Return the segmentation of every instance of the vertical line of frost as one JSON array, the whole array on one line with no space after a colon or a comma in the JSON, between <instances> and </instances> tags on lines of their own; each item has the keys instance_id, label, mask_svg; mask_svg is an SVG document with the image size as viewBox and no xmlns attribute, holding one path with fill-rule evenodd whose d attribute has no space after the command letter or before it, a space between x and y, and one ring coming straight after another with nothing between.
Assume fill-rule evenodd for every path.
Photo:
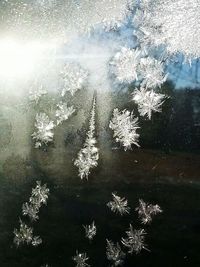
<instances>
[{"instance_id":1,"label":"vertical line of frost","mask_svg":"<svg viewBox=\"0 0 200 267\"><path fill-rule=\"evenodd\" d=\"M88 181L88 177L92 168L97 167L98 163L99 155L99 149L95 146L97 142L95 136L95 119L96 103L96 99L94 96L93 101L92 108L90 113L89 128L85 142L83 148L80 150L74 163L74 165L78 167L79 171L79 175L81 179L86 178Z\"/></svg>"}]
</instances>

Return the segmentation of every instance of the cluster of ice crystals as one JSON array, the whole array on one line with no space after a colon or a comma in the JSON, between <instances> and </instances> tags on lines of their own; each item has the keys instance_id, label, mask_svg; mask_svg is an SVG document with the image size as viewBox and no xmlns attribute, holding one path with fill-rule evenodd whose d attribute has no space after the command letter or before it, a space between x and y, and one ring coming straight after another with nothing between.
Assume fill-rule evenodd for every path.
<instances>
[{"instance_id":1,"label":"cluster of ice crystals","mask_svg":"<svg viewBox=\"0 0 200 267\"><path fill-rule=\"evenodd\" d=\"M168 76L164 76L164 74L163 63L159 61L154 58L150 57L144 57L146 58L141 58L140 63L140 74L143 80L141 86L143 86L147 88L152 88L159 87L166 81L166 77Z\"/></svg>"},{"instance_id":2,"label":"cluster of ice crystals","mask_svg":"<svg viewBox=\"0 0 200 267\"><path fill-rule=\"evenodd\" d=\"M85 232L86 239L87 237L90 241L93 240L93 239L96 234L97 229L95 224L94 221L93 221L91 225L88 225L84 226Z\"/></svg>"},{"instance_id":3,"label":"cluster of ice crystals","mask_svg":"<svg viewBox=\"0 0 200 267\"><path fill-rule=\"evenodd\" d=\"M57 120L57 125L61 124L64 121L68 120L71 115L75 112L75 110L73 106L69 106L65 103L59 103L57 106L56 114Z\"/></svg>"},{"instance_id":4,"label":"cluster of ice crystals","mask_svg":"<svg viewBox=\"0 0 200 267\"><path fill-rule=\"evenodd\" d=\"M40 113L36 115L36 120L35 125L36 131L32 134L32 138L37 141L35 143L35 148L38 148L42 146L43 145L47 145L48 143L53 141L53 139L54 135L53 130L55 126L53 121L50 120L48 116L44 113Z\"/></svg>"},{"instance_id":5,"label":"cluster of ice crystals","mask_svg":"<svg viewBox=\"0 0 200 267\"><path fill-rule=\"evenodd\" d=\"M63 96L67 93L65 92L70 92L72 96L73 94L74 96L75 92L81 89L85 86L87 85L88 75L88 71L87 71L80 66L79 64L75 63L66 63L62 72L61 73L63 80L64 84L61 95Z\"/></svg>"},{"instance_id":6,"label":"cluster of ice crystals","mask_svg":"<svg viewBox=\"0 0 200 267\"><path fill-rule=\"evenodd\" d=\"M160 0L156 1L150 0L142 0L139 8L140 12L136 12L133 23L139 21L140 40L147 43L151 43L155 45L165 44L167 48L170 53L182 52L186 57L200 57L200 31L199 27L200 21L200 15L199 11L200 7L200 2L197 0L177 0L173 1L169 0Z\"/></svg>"},{"instance_id":7,"label":"cluster of ice crystals","mask_svg":"<svg viewBox=\"0 0 200 267\"><path fill-rule=\"evenodd\" d=\"M119 143L123 145L125 152L127 149L131 149L131 145L133 144L137 146L139 146L138 142L139 136L140 135L136 132L139 127L138 126L138 118L134 118L133 112L131 112L125 109L121 111L117 108L113 110L113 116L109 124L109 128L113 130L114 132L113 137L115 138L116 142L121 142Z\"/></svg>"},{"instance_id":8,"label":"cluster of ice crystals","mask_svg":"<svg viewBox=\"0 0 200 267\"><path fill-rule=\"evenodd\" d=\"M49 190L45 184L41 186L41 182L39 181L37 181L37 183L36 187L32 189L32 193L28 204L27 202L23 204L22 209L22 211L23 215L27 215L33 221L39 219L38 212L39 214L39 210L42 204L44 204L46 205L49 193Z\"/></svg>"},{"instance_id":9,"label":"cluster of ice crystals","mask_svg":"<svg viewBox=\"0 0 200 267\"><path fill-rule=\"evenodd\" d=\"M48 93L47 92L43 87L42 84L38 89L33 89L35 90L31 89L29 92L29 100L35 102L37 104L42 96Z\"/></svg>"},{"instance_id":10,"label":"cluster of ice crystals","mask_svg":"<svg viewBox=\"0 0 200 267\"><path fill-rule=\"evenodd\" d=\"M137 49L132 49L124 47L123 47L120 52L117 53L114 57L110 64L112 67L112 71L116 77L117 80L122 83L131 83L136 80L137 80L138 76L137 77L139 63L140 59L140 51Z\"/></svg>"},{"instance_id":11,"label":"cluster of ice crystals","mask_svg":"<svg viewBox=\"0 0 200 267\"><path fill-rule=\"evenodd\" d=\"M75 263L76 263L76 267L89 267L90 265L85 262L90 258L88 258L86 253L79 253L77 250L76 252L76 256L75 256L72 258Z\"/></svg>"},{"instance_id":12,"label":"cluster of ice crystals","mask_svg":"<svg viewBox=\"0 0 200 267\"><path fill-rule=\"evenodd\" d=\"M132 95L133 96L132 100L138 105L138 110L141 116L147 116L149 120L150 118L151 120L152 112L161 112L162 110L162 108L161 107L166 97L164 94L157 93L152 90L148 90L144 88L139 88L141 89L135 89Z\"/></svg>"},{"instance_id":13,"label":"cluster of ice crystals","mask_svg":"<svg viewBox=\"0 0 200 267\"><path fill-rule=\"evenodd\" d=\"M110 262L111 261L113 267L119 266L123 265L125 256L125 254L122 250L119 244L119 243L114 244L112 241L108 240L105 241L107 241L106 252L107 258Z\"/></svg>"},{"instance_id":14,"label":"cluster of ice crystals","mask_svg":"<svg viewBox=\"0 0 200 267\"><path fill-rule=\"evenodd\" d=\"M18 246L20 245L27 244L27 245L32 244L33 246L37 246L41 244L42 243L42 239L38 236L33 236L33 228L29 227L23 222L20 219L20 227L18 231L18 229L14 229L14 238L13 242Z\"/></svg>"},{"instance_id":15,"label":"cluster of ice crystals","mask_svg":"<svg viewBox=\"0 0 200 267\"><path fill-rule=\"evenodd\" d=\"M25 223L20 220L20 227L18 231L18 229L14 229L14 234L15 236L13 241L18 247L21 244L25 244L23 243L30 244L32 242L33 234L33 230L32 228L27 226Z\"/></svg>"},{"instance_id":16,"label":"cluster of ice crystals","mask_svg":"<svg viewBox=\"0 0 200 267\"><path fill-rule=\"evenodd\" d=\"M96 167L98 164L99 155L98 148L94 145L96 145L95 130L95 112L96 102L95 98L94 98L92 107L90 120L89 123L89 130L87 133L87 137L83 147L79 152L77 158L74 163L74 165L78 167L79 171L79 175L81 178L81 179L85 178L88 179L88 175L90 174L90 169Z\"/></svg>"},{"instance_id":17,"label":"cluster of ice crystals","mask_svg":"<svg viewBox=\"0 0 200 267\"><path fill-rule=\"evenodd\" d=\"M113 200L107 203L107 205L111 210L112 211L116 213L119 213L120 215L129 214L130 208L128 206L128 202L124 197L120 197L118 196L114 193L112 193Z\"/></svg>"},{"instance_id":18,"label":"cluster of ice crystals","mask_svg":"<svg viewBox=\"0 0 200 267\"><path fill-rule=\"evenodd\" d=\"M141 199L139 199L139 206L135 209L138 213L139 217L141 220L142 224L147 224L151 223L152 219L152 216L162 212L162 210L158 204L154 205L146 203Z\"/></svg>"},{"instance_id":19,"label":"cluster of ice crystals","mask_svg":"<svg viewBox=\"0 0 200 267\"><path fill-rule=\"evenodd\" d=\"M137 230L133 229L132 225L130 223L130 226L129 231L126 231L127 237L128 238L122 238L122 241L121 241L124 246L128 248L128 253L132 254L134 251L137 254L141 252L142 249L146 249L144 241L145 241L144 235L146 234L144 230L145 229L141 229Z\"/></svg>"}]
</instances>

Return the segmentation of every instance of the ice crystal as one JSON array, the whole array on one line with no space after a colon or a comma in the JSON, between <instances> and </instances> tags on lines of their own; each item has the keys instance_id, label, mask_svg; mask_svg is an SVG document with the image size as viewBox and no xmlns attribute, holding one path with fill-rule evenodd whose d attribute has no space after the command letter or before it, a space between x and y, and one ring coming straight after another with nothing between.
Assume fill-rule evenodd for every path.
<instances>
[{"instance_id":1,"label":"ice crystal","mask_svg":"<svg viewBox=\"0 0 200 267\"><path fill-rule=\"evenodd\" d=\"M48 93L47 92L43 87L44 86L41 86L37 89L31 89L29 93L29 100L35 102L37 104L42 96Z\"/></svg>"},{"instance_id":2,"label":"ice crystal","mask_svg":"<svg viewBox=\"0 0 200 267\"><path fill-rule=\"evenodd\" d=\"M53 121L50 120L48 116L44 113L40 113L36 115L36 120L35 125L36 131L32 134L32 138L37 141L35 143L35 148L38 148L42 146L43 145L47 145L48 143L53 141L53 137L54 135L53 130L55 126Z\"/></svg>"},{"instance_id":3,"label":"ice crystal","mask_svg":"<svg viewBox=\"0 0 200 267\"><path fill-rule=\"evenodd\" d=\"M61 124L64 121L68 120L68 119L75 111L74 107L73 106L67 107L69 106L65 103L59 103L57 106L56 114L57 120L57 125Z\"/></svg>"},{"instance_id":4,"label":"ice crystal","mask_svg":"<svg viewBox=\"0 0 200 267\"><path fill-rule=\"evenodd\" d=\"M142 224L147 224L151 223L152 219L152 216L162 212L162 211L159 205L154 205L146 203L141 199L139 199L139 206L135 209L138 213L139 217L141 220Z\"/></svg>"},{"instance_id":5,"label":"ice crystal","mask_svg":"<svg viewBox=\"0 0 200 267\"><path fill-rule=\"evenodd\" d=\"M107 203L107 205L111 210L112 211L115 213L119 213L120 215L129 214L130 208L128 206L128 202L124 197L120 197L118 196L114 193L112 193L113 199L113 200Z\"/></svg>"},{"instance_id":6,"label":"ice crystal","mask_svg":"<svg viewBox=\"0 0 200 267\"><path fill-rule=\"evenodd\" d=\"M182 52L184 54L188 57L192 56L196 57L200 57L200 30L199 26L200 20L200 4L199 0L177 0L173 1L169 0L160 0L156 1L152 0L142 0L140 6L140 12L136 12L134 19L134 21L140 21L139 28L141 34L140 36L140 40L143 41L158 45L161 44L166 44L167 48L170 53Z\"/></svg>"},{"instance_id":7,"label":"ice crystal","mask_svg":"<svg viewBox=\"0 0 200 267\"><path fill-rule=\"evenodd\" d=\"M112 241L106 240L107 242L106 252L107 258L111 262L114 267L123 265L125 256L125 254L122 250L119 244L119 243L114 244Z\"/></svg>"},{"instance_id":8,"label":"ice crystal","mask_svg":"<svg viewBox=\"0 0 200 267\"><path fill-rule=\"evenodd\" d=\"M140 60L140 51L137 49L132 49L124 47L123 47L120 52L117 53L114 57L110 64L112 67L112 71L116 77L119 82L126 83L130 83L136 80L137 80L138 76L137 77L138 68Z\"/></svg>"},{"instance_id":9,"label":"ice crystal","mask_svg":"<svg viewBox=\"0 0 200 267\"><path fill-rule=\"evenodd\" d=\"M42 239L38 236L34 236L32 240L32 245L35 247L41 244L42 244Z\"/></svg>"},{"instance_id":10,"label":"ice crystal","mask_svg":"<svg viewBox=\"0 0 200 267\"><path fill-rule=\"evenodd\" d=\"M23 215L27 215L33 221L37 220L39 219L38 212L39 214L39 210L42 204L46 204L48 198L49 192L49 190L45 183L42 187L40 181L37 181L37 183L36 187L32 189L32 193L28 204L27 202L23 204L22 209L22 211Z\"/></svg>"},{"instance_id":11,"label":"ice crystal","mask_svg":"<svg viewBox=\"0 0 200 267\"><path fill-rule=\"evenodd\" d=\"M133 100L138 106L138 110L141 116L147 116L149 120L150 118L151 120L152 112L161 112L162 110L162 108L161 107L164 102L164 99L167 97L163 94L157 93L152 90L148 90L144 88L139 88L141 89L135 89L132 95L133 95L132 101Z\"/></svg>"},{"instance_id":12,"label":"ice crystal","mask_svg":"<svg viewBox=\"0 0 200 267\"><path fill-rule=\"evenodd\" d=\"M163 63L153 58L149 57L144 57L146 58L141 58L140 63L140 69L139 71L141 76L143 80L141 86L143 86L147 88L154 88L158 86L159 87L166 81L166 77L168 76L164 76L164 74Z\"/></svg>"},{"instance_id":13,"label":"ice crystal","mask_svg":"<svg viewBox=\"0 0 200 267\"><path fill-rule=\"evenodd\" d=\"M141 127L138 127L138 118L134 118L133 112L131 112L125 109L121 111L119 111L117 107L113 112L113 116L110 122L109 126L114 132L113 137L115 138L116 142L121 142L119 143L123 145L125 152L127 149L131 149L131 145L133 144L137 146L139 146L138 141L139 135L136 131Z\"/></svg>"},{"instance_id":14,"label":"ice crystal","mask_svg":"<svg viewBox=\"0 0 200 267\"><path fill-rule=\"evenodd\" d=\"M26 216L26 215L29 216L30 219L34 221L39 219L38 213L39 211L39 207L36 205L34 205L30 203L30 204L26 202L26 203L23 204L22 209L22 214Z\"/></svg>"},{"instance_id":15,"label":"ice crystal","mask_svg":"<svg viewBox=\"0 0 200 267\"><path fill-rule=\"evenodd\" d=\"M33 230L32 228L27 226L25 223L20 220L20 229L18 230L19 229L14 229L14 234L15 236L13 241L18 247L21 244L25 244L23 243L30 244L32 242L33 234Z\"/></svg>"},{"instance_id":16,"label":"ice crystal","mask_svg":"<svg viewBox=\"0 0 200 267\"><path fill-rule=\"evenodd\" d=\"M93 239L96 234L96 230L97 232L96 226L94 222L94 220L91 225L88 225L84 226L85 232L86 239L87 237L90 241L93 240Z\"/></svg>"},{"instance_id":17,"label":"ice crystal","mask_svg":"<svg viewBox=\"0 0 200 267\"><path fill-rule=\"evenodd\" d=\"M32 189L32 197L31 195L30 201L31 203L36 205L36 204L40 207L42 203L46 205L49 194L49 189L48 189L46 184L43 185L42 186L40 181L35 182L37 183L36 187Z\"/></svg>"},{"instance_id":18,"label":"ice crystal","mask_svg":"<svg viewBox=\"0 0 200 267\"><path fill-rule=\"evenodd\" d=\"M134 251L137 254L141 252L142 249L146 249L144 241L145 241L144 235L146 234L144 230L145 229L136 230L135 231L130 223L130 226L129 231L126 231L127 237L128 238L122 238L122 240L121 241L124 246L128 248L128 253L132 254Z\"/></svg>"},{"instance_id":19,"label":"ice crystal","mask_svg":"<svg viewBox=\"0 0 200 267\"><path fill-rule=\"evenodd\" d=\"M64 67L64 69L61 73L63 79L64 85L63 89L62 90L62 96L63 96L67 93L65 92L70 92L72 96L73 94L74 96L75 92L83 88L87 83L88 76L88 72L79 65L80 64L74 63L66 63Z\"/></svg>"},{"instance_id":20,"label":"ice crystal","mask_svg":"<svg viewBox=\"0 0 200 267\"><path fill-rule=\"evenodd\" d=\"M87 137L83 147L79 152L77 158L73 164L79 168L79 175L81 178L81 179L85 178L88 179L88 175L90 174L90 169L95 167L98 165L98 161L99 157L98 148L95 146L96 142L95 135L94 137L95 131L95 112L96 102L95 98L94 98L92 107L90 120L89 123L89 130L87 133Z\"/></svg>"},{"instance_id":21,"label":"ice crystal","mask_svg":"<svg viewBox=\"0 0 200 267\"><path fill-rule=\"evenodd\" d=\"M79 253L77 250L76 252L76 256L75 256L72 258L75 263L76 263L76 267L89 267L90 265L85 262L89 259L86 254L87 253Z\"/></svg>"}]
</instances>

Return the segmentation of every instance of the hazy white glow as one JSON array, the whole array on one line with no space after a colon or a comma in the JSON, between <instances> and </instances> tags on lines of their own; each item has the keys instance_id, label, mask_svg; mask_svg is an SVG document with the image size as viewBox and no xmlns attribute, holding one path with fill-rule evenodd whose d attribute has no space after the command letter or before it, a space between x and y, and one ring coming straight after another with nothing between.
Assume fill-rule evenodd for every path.
<instances>
[{"instance_id":1,"label":"hazy white glow","mask_svg":"<svg viewBox=\"0 0 200 267\"><path fill-rule=\"evenodd\" d=\"M0 40L0 77L7 78L22 78L26 76L26 75L30 75L36 67L39 62L39 61L44 55L47 46L38 42L25 43L21 43L11 39L3 39L5 40Z\"/></svg>"}]
</instances>

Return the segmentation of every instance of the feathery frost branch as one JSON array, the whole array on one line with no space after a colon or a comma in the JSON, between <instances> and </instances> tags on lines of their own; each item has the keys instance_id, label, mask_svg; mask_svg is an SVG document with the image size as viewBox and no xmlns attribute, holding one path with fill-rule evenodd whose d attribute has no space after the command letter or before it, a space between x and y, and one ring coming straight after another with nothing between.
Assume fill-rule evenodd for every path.
<instances>
[{"instance_id":1,"label":"feathery frost branch","mask_svg":"<svg viewBox=\"0 0 200 267\"><path fill-rule=\"evenodd\" d=\"M98 165L98 161L99 157L98 149L95 145L97 142L95 136L95 114L96 100L94 97L91 113L89 124L89 130L87 133L87 137L83 147L79 152L77 158L73 164L79 168L79 175L81 179L85 178L88 179L88 175L90 174L90 169L95 167Z\"/></svg>"},{"instance_id":2,"label":"feathery frost branch","mask_svg":"<svg viewBox=\"0 0 200 267\"><path fill-rule=\"evenodd\" d=\"M71 115L75 112L75 110L73 106L67 107L69 106L65 103L59 103L57 106L56 114L57 120L57 125L61 124L64 121L68 120Z\"/></svg>"}]
</instances>

